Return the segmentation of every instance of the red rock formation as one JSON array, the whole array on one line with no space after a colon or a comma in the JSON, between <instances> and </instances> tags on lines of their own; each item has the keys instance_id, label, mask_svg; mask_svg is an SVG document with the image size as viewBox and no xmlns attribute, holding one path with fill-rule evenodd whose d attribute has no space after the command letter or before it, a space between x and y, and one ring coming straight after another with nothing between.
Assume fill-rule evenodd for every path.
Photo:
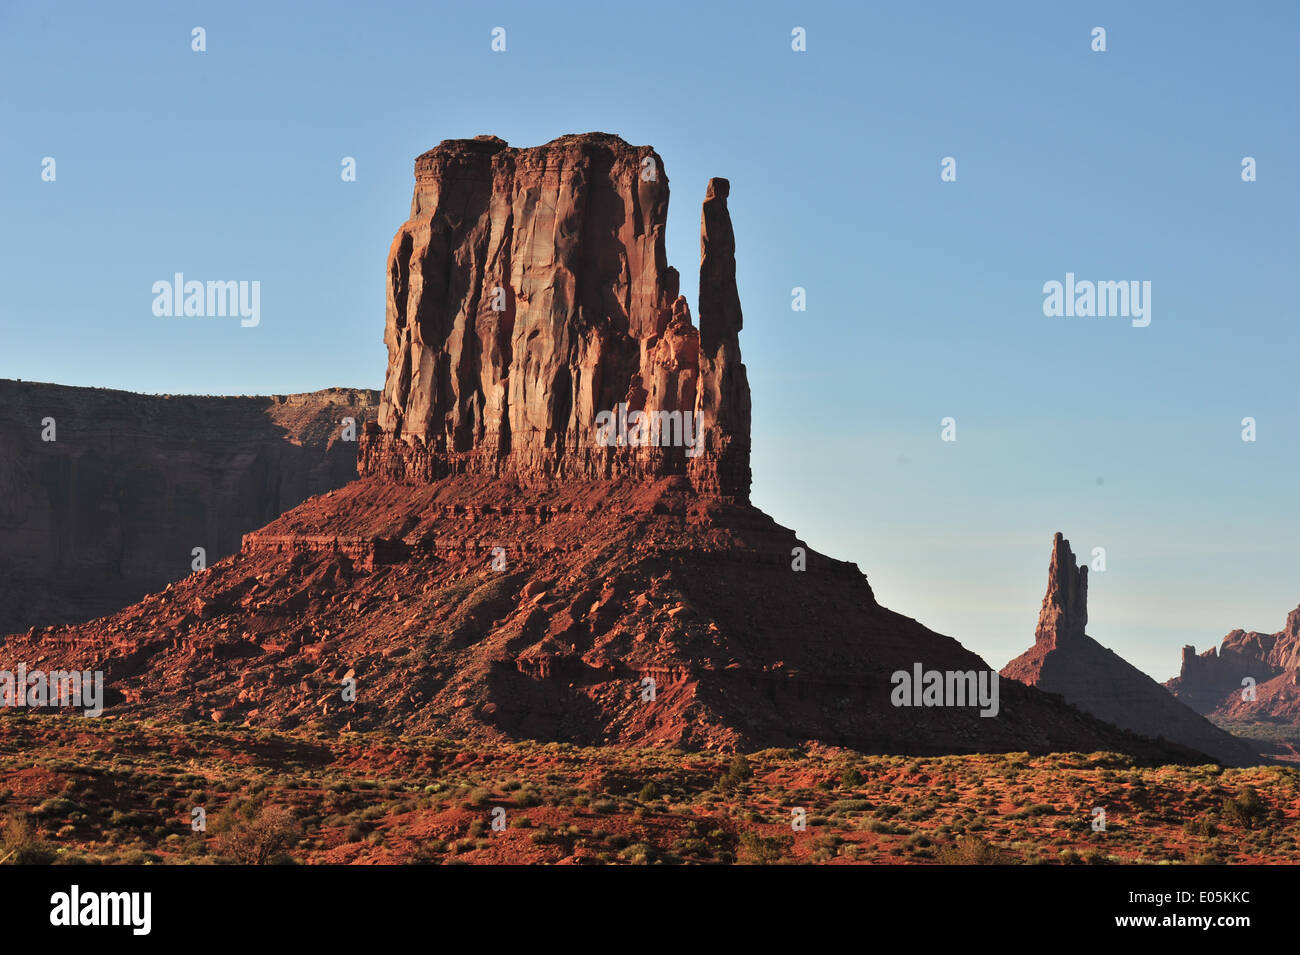
<instances>
[{"instance_id":1,"label":"red rock formation","mask_svg":"<svg viewBox=\"0 0 1300 955\"><path fill-rule=\"evenodd\" d=\"M1077 642L1084 638L1087 621L1087 564L1076 566L1074 556L1067 542L1059 531L1054 538L1049 570L1047 590L1041 608L1035 635L1035 644L1050 650Z\"/></svg>"},{"instance_id":2,"label":"red rock formation","mask_svg":"<svg viewBox=\"0 0 1300 955\"><path fill-rule=\"evenodd\" d=\"M344 485L355 476L357 442L342 439L341 419L354 417L358 435L366 419L374 417L378 393L354 389L332 389L308 394L262 397L146 396L111 390L0 380L0 635L26 628L90 619L117 610L191 572L192 548L203 546L210 564L237 551L242 536L311 496ZM48 417L55 421L55 441L42 441L42 421Z\"/></svg>"},{"instance_id":3,"label":"red rock formation","mask_svg":"<svg viewBox=\"0 0 1300 955\"><path fill-rule=\"evenodd\" d=\"M577 477L689 475L696 488L747 499L750 480L748 458L749 392L737 342L742 320L735 280L734 238L727 208L728 182L717 178L708 185L701 226L700 330L693 327L685 300L678 297L678 273L667 264L664 242L669 190L661 158L649 147L632 147L614 135L564 136L539 148L513 149L495 137L445 141L416 160L416 183L410 218L398 231L389 253L386 339L389 361L378 425L364 437L360 473L427 481L458 473L487 474L538 487ZM662 437L657 446L601 446L597 417L626 403L626 414L641 412Z\"/></svg>"},{"instance_id":4,"label":"red rock formation","mask_svg":"<svg viewBox=\"0 0 1300 955\"><path fill-rule=\"evenodd\" d=\"M1198 657L1193 646L1184 646L1180 674L1165 684L1177 697L1199 712L1237 720L1300 723L1300 608L1289 612L1284 629L1272 634L1234 630L1225 637L1220 648L1210 648ZM1246 678L1254 681L1254 699L1244 692Z\"/></svg>"},{"instance_id":5,"label":"red rock formation","mask_svg":"<svg viewBox=\"0 0 1300 955\"><path fill-rule=\"evenodd\" d=\"M1087 566L1077 566L1068 542L1059 532L1054 537L1047 589L1036 630L1034 646L1001 669L1002 676L1060 696L1067 702L1103 720L1149 738L1162 738L1199 751L1229 765L1252 765L1263 761L1252 745L1221 730L1183 704L1151 678L1085 634L1087 579Z\"/></svg>"},{"instance_id":6,"label":"red rock formation","mask_svg":"<svg viewBox=\"0 0 1300 955\"><path fill-rule=\"evenodd\" d=\"M896 671L977 674L990 668L956 641L880 606L857 566L820 555L748 502L749 398L738 342L741 320L725 179L709 183L701 230L700 328L695 328L662 253L668 182L655 152L594 133L518 151L493 138L448 142L419 158L412 217L397 234L389 264L388 370L381 412L359 456L360 480L303 504L246 538L239 554L103 621L23 635L0 644L0 667L23 660L106 671L111 713L240 721L272 727L374 728L601 743L755 748L812 741L899 753L1122 751L1144 760L1199 760L1199 754L1117 729L1028 686L1003 684L994 716L972 701L932 707L899 706L892 677ZM633 410L698 412L705 425L702 453L596 444L597 418L623 401ZM1067 582L1060 589L1062 614L1074 621L1079 602ZM341 699L344 678L357 680L356 700Z\"/></svg>"}]
</instances>

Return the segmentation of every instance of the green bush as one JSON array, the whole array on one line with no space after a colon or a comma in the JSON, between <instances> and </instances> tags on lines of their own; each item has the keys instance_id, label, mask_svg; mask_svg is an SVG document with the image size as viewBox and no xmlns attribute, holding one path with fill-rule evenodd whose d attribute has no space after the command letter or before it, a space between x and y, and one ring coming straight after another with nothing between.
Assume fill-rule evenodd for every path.
<instances>
[{"instance_id":1,"label":"green bush","mask_svg":"<svg viewBox=\"0 0 1300 955\"><path fill-rule=\"evenodd\" d=\"M1223 817L1225 821L1249 829L1254 829L1258 823L1264 820L1268 813L1267 806L1253 787L1246 786L1235 799L1225 799L1223 803Z\"/></svg>"},{"instance_id":2,"label":"green bush","mask_svg":"<svg viewBox=\"0 0 1300 955\"><path fill-rule=\"evenodd\" d=\"M726 790L734 789L743 782L751 778L753 774L752 768L747 758L742 754L737 753L733 758L726 771L719 780L719 788Z\"/></svg>"}]
</instances>

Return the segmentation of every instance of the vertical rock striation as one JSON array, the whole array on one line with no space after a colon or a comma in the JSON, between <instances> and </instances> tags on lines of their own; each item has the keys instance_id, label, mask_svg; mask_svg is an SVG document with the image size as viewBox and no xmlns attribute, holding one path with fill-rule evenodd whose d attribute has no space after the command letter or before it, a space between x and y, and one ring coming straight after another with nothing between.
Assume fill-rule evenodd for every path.
<instances>
[{"instance_id":1,"label":"vertical rock striation","mask_svg":"<svg viewBox=\"0 0 1300 955\"><path fill-rule=\"evenodd\" d=\"M749 488L749 393L737 339L742 320L735 278L735 242L727 206L728 181L714 178L708 186L701 226L700 328L694 326L675 271L666 261L664 234L670 188L660 158L651 147L633 147L612 134L568 135L538 148L514 149L496 137L446 141L418 158L411 214L392 242L388 262L386 331L388 366L378 421L362 439L359 473L409 481L434 481L458 472L505 477L531 487L575 477L686 475L698 490L747 500ZM602 417L629 426L601 430Z\"/></svg>"}]
</instances>

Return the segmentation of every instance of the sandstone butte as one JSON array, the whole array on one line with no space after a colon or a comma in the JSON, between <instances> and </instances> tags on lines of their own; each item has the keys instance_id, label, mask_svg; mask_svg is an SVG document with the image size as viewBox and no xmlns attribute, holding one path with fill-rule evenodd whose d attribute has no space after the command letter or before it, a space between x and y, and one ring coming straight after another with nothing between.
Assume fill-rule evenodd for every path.
<instances>
[{"instance_id":1,"label":"sandstone butte","mask_svg":"<svg viewBox=\"0 0 1300 955\"><path fill-rule=\"evenodd\" d=\"M1284 629L1271 635L1237 629L1226 635L1220 648L1211 647L1198 657L1192 645L1183 647L1181 673L1165 684L1177 697L1198 712L1228 719L1293 724L1300 722L1300 607L1288 613ZM1248 679L1254 681L1254 699L1246 691Z\"/></svg>"},{"instance_id":2,"label":"sandstone butte","mask_svg":"<svg viewBox=\"0 0 1300 955\"><path fill-rule=\"evenodd\" d=\"M339 388L304 394L246 397L140 395L116 390L0 380L0 635L38 625L81 622L118 610L190 573L194 547L203 547L209 564L239 551L242 536L310 497L344 485L356 475L357 442L344 438L343 418L354 418L357 434L377 414L378 392ZM54 419L54 441L44 441L42 420Z\"/></svg>"},{"instance_id":3,"label":"sandstone butte","mask_svg":"<svg viewBox=\"0 0 1300 955\"><path fill-rule=\"evenodd\" d=\"M518 150L493 137L447 141L418 158L411 214L392 242L387 269L387 372L377 420L361 438L357 481L295 507L244 538L240 552L117 613L88 624L35 629L0 644L0 664L105 670L110 714L222 721L277 728L372 729L598 744L724 749L823 743L875 753L1121 751L1150 762L1204 762L1203 754L1116 728L1034 688L1004 680L997 717L980 717L977 707L893 707L890 673L913 668L972 671L988 665L955 641L879 605L858 566L820 554L749 503L750 398L738 340L742 325L727 179L712 179L704 192L697 327L664 252L669 180L655 150L595 132ZM697 413L704 429L699 454L680 447L602 447L594 436L600 414L625 402L633 411ZM355 680L356 701L341 699L346 680ZM806 570L793 570L796 547L806 553Z\"/></svg>"},{"instance_id":4,"label":"sandstone butte","mask_svg":"<svg viewBox=\"0 0 1300 955\"><path fill-rule=\"evenodd\" d=\"M1001 669L1002 676L1061 696L1066 701L1107 722L1147 737L1166 739L1210 755L1226 765L1241 766L1255 765L1264 761L1252 745L1220 729L1171 695L1169 691L1084 632L1087 625L1087 565L1077 566L1068 541L1058 532L1054 538L1046 591L1036 629L1034 646Z\"/></svg>"}]
</instances>

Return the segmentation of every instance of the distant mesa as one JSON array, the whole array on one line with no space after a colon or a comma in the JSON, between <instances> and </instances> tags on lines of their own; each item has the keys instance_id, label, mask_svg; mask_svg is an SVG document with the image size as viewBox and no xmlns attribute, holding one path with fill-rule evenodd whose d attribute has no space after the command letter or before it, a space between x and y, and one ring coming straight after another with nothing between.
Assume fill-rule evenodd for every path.
<instances>
[{"instance_id":1,"label":"distant mesa","mask_svg":"<svg viewBox=\"0 0 1300 955\"><path fill-rule=\"evenodd\" d=\"M1165 684L1178 698L1200 713L1234 720L1271 722L1294 725L1300 722L1300 611L1300 606L1289 613L1284 628L1275 633L1266 634L1238 629L1226 635L1219 648L1211 647L1198 656L1191 645L1183 647L1181 673Z\"/></svg>"},{"instance_id":2,"label":"distant mesa","mask_svg":"<svg viewBox=\"0 0 1300 955\"><path fill-rule=\"evenodd\" d=\"M343 422L351 418L356 435L377 414L378 391L338 388L303 394L250 397L145 395L122 391L0 379L0 635L32 627L85 621L117 611L191 572L193 548L202 547L209 565L238 551L242 537L310 497L343 486L355 478L358 444ZM43 440L42 420L53 419L55 440Z\"/></svg>"},{"instance_id":3,"label":"distant mesa","mask_svg":"<svg viewBox=\"0 0 1300 955\"><path fill-rule=\"evenodd\" d=\"M1063 697L1066 701L1107 722L1151 738L1161 738L1186 746L1231 766L1255 765L1263 761L1252 745L1220 729L1173 696L1159 684L1085 633L1087 622L1087 565L1079 566L1067 540L1059 532L1054 535L1046 592L1041 608L1033 647L1001 669L1002 676Z\"/></svg>"}]
</instances>

